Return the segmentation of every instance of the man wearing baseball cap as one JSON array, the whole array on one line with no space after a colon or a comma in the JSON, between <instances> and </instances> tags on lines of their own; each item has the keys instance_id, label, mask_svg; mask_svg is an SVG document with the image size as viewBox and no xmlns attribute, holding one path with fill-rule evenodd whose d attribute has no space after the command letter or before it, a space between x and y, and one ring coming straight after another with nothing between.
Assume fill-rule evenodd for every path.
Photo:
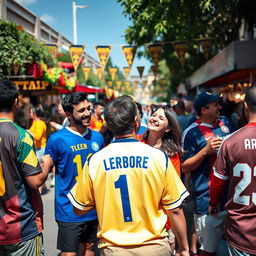
<instances>
[{"instance_id":1,"label":"man wearing baseball cap","mask_svg":"<svg viewBox=\"0 0 256 256\"><path fill-rule=\"evenodd\" d=\"M208 92L203 92L197 96L194 102L194 108L197 113L198 119L185 130L183 134L183 145L185 152L183 159L182 170L184 174L191 174L192 193L192 197L194 205L194 217L196 230L201 247L201 256L212 256L216 253L222 234L222 225L225 213L224 211L220 211L218 215L214 216L208 215L209 199L209 181L213 171L212 168L217 155L217 152L221 144L224 137L230 133L230 128L227 124L220 120L220 111L221 107L219 103L220 98L220 94L212 94ZM224 207L224 203L220 207Z\"/></svg>"}]
</instances>

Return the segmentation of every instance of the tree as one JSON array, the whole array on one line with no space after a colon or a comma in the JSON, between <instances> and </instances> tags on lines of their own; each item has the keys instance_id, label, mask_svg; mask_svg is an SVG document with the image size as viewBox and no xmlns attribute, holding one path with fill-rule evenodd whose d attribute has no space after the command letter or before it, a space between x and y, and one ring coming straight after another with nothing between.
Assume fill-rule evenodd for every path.
<instances>
[{"instance_id":1,"label":"tree","mask_svg":"<svg viewBox=\"0 0 256 256\"><path fill-rule=\"evenodd\" d=\"M256 22L256 2L247 0L195 0L191 1L177 0L118 0L124 8L124 14L132 21L132 25L127 28L125 36L126 40L129 44L138 44L139 46L159 41L162 42L187 41L188 45L188 53L186 56L186 64L183 69L180 65L171 43L164 45L162 56L171 72L170 77L173 90L181 82L206 61L203 55L199 50L196 39L208 37L213 39L211 44L212 50L211 55L215 55L220 50L227 46L231 41L239 39L239 30L242 24L247 25L249 37L253 35L253 29Z\"/></svg>"}]
</instances>

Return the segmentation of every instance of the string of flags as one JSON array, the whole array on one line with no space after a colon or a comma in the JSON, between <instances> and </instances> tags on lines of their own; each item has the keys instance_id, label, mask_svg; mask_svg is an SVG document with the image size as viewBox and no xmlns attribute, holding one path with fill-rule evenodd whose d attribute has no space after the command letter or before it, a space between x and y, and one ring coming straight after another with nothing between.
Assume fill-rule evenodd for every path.
<instances>
[{"instance_id":1,"label":"string of flags","mask_svg":"<svg viewBox=\"0 0 256 256\"><path fill-rule=\"evenodd\" d=\"M153 44L146 44L148 50L152 58L152 63L153 61L155 71L152 72L158 71L158 65L164 45L168 44L172 44L177 55L179 59L181 66L184 66L185 62L185 55L188 50L188 45L187 41L177 41L173 42L164 42ZM104 73L105 67L111 52L112 46L110 45L96 45L95 47L97 54L99 58L101 68ZM125 70L125 75L128 74L128 70L131 69L136 53L137 49L137 45L121 45L121 48L128 65L128 66ZM69 45L69 51L76 71L79 64L84 51L85 47L84 45ZM202 48L205 58L208 59L209 57L210 43L211 45L212 38L205 38L201 39L197 39L195 40ZM61 44L45 44L48 48L51 54L54 56L58 53L58 47ZM139 73L143 73L142 69L138 69Z\"/></svg>"}]
</instances>

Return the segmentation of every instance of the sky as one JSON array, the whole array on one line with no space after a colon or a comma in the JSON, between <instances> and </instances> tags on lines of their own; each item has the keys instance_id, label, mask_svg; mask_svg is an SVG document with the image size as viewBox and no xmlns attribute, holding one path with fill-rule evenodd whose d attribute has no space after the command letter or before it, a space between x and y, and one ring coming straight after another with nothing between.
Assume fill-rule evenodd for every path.
<instances>
[{"instance_id":1,"label":"sky","mask_svg":"<svg viewBox=\"0 0 256 256\"><path fill-rule=\"evenodd\" d=\"M76 9L77 23L77 43L80 44L85 45L85 51L97 60L99 60L94 46L97 45L112 45L112 49L110 54L113 65L117 65L121 70L128 65L122 52L120 45L127 45L124 37L126 28L133 23L126 17L122 14L123 8L117 0L74 0L76 5L86 5L90 7L82 9L78 8ZM72 0L16 0L53 28L71 41L73 41L73 29ZM138 75L137 66L145 66L144 76L146 75L151 64L145 59L138 59L135 55L135 57L130 75Z\"/></svg>"}]
</instances>

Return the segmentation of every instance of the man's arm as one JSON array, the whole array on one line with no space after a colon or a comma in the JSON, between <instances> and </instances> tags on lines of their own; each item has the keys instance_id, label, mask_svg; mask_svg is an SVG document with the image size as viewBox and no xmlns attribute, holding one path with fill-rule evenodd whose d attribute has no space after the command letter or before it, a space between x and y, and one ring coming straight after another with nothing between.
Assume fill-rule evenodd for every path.
<instances>
[{"instance_id":1,"label":"man's arm","mask_svg":"<svg viewBox=\"0 0 256 256\"><path fill-rule=\"evenodd\" d=\"M177 239L179 247L179 252L181 256L188 256L189 254L189 248L187 238L187 234L186 223L183 211L180 207L170 210L167 210L167 214L170 220L171 224L171 226Z\"/></svg>"},{"instance_id":2,"label":"man's arm","mask_svg":"<svg viewBox=\"0 0 256 256\"><path fill-rule=\"evenodd\" d=\"M222 179L216 176L217 175L212 175L210 182L210 195L209 208L208 210L210 215L214 215L218 213L219 208L218 205L222 197L226 182L227 182L227 179Z\"/></svg>"},{"instance_id":3,"label":"man's arm","mask_svg":"<svg viewBox=\"0 0 256 256\"><path fill-rule=\"evenodd\" d=\"M43 172L32 175L30 175L25 177L26 181L30 188L34 189L35 190L39 188L46 180L48 176L49 172L51 169L53 165L53 162L50 156L51 155L45 155L44 157L43 155L41 162L41 167L42 171Z\"/></svg>"},{"instance_id":4,"label":"man's arm","mask_svg":"<svg viewBox=\"0 0 256 256\"><path fill-rule=\"evenodd\" d=\"M211 154L216 152L216 150L218 150L222 142L222 138L216 137L208 141L208 142L204 148L200 150L197 154L190 158L189 158L182 163L181 168L182 172L186 174L191 172L197 169L205 158L206 157Z\"/></svg>"}]
</instances>

